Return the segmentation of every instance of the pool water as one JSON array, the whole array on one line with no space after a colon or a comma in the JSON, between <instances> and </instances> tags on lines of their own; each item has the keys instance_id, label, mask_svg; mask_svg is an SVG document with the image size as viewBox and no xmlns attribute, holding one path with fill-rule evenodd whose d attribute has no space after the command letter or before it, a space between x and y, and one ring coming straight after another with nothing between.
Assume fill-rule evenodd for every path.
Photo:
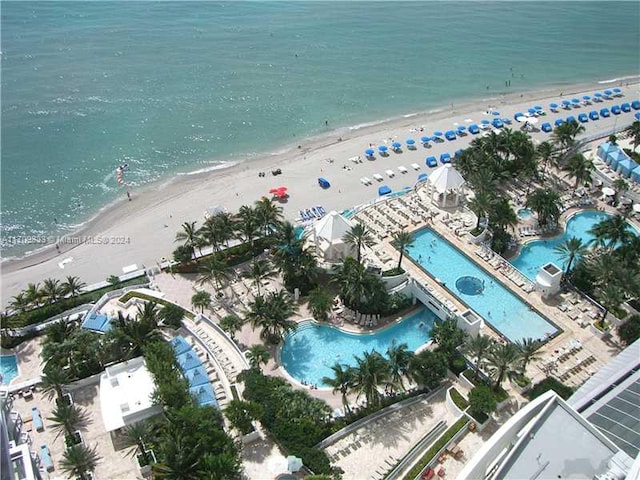
<instances>
[{"instance_id":1,"label":"pool water","mask_svg":"<svg viewBox=\"0 0 640 480\"><path fill-rule=\"evenodd\" d=\"M431 339L429 333L436 317L432 311L424 308L391 326L370 334L360 334L348 333L331 326L309 322L300 324L297 330L286 335L280 354L280 361L288 373L297 380L315 384L320 388L327 388L320 380L324 377L333 377L332 367L336 362L352 366L357 365L354 356L362 356L363 352L375 350L384 356L394 340L399 344L406 343L409 350L414 351Z\"/></svg>"},{"instance_id":2,"label":"pool water","mask_svg":"<svg viewBox=\"0 0 640 480\"><path fill-rule=\"evenodd\" d=\"M407 249L411 259L440 281L458 298L481 316L495 329L512 342L526 338L543 339L558 332L558 328L546 320L529 306L447 241L432 230L426 228L414 233L415 240L413 246Z\"/></svg>"},{"instance_id":3,"label":"pool water","mask_svg":"<svg viewBox=\"0 0 640 480\"><path fill-rule=\"evenodd\" d=\"M525 220L531 218L533 214L532 210L525 208L524 208L517 211L517 215L520 219Z\"/></svg>"},{"instance_id":4,"label":"pool water","mask_svg":"<svg viewBox=\"0 0 640 480\"><path fill-rule=\"evenodd\" d=\"M595 238L587 233L592 227L611 216L610 214L592 210L576 213L568 220L564 234L554 238L545 240L534 240L523 245L518 256L511 260L511 264L521 272L529 279L534 281L541 266L551 262L563 270L567 262L562 260L562 255L556 252L555 249L559 244L572 237L576 237L582 240L583 244L587 244Z\"/></svg>"},{"instance_id":5,"label":"pool water","mask_svg":"<svg viewBox=\"0 0 640 480\"><path fill-rule=\"evenodd\" d=\"M6 385L10 384L12 380L18 376L19 374L17 363L17 357L14 355L2 355L0 358L0 374L2 378L1 385Z\"/></svg>"}]
</instances>

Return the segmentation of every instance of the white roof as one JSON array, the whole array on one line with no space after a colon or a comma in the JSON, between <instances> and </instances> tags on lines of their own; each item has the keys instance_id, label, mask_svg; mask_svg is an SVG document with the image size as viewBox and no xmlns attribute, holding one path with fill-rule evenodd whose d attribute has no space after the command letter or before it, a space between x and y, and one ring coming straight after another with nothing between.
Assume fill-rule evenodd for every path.
<instances>
[{"instance_id":1,"label":"white roof","mask_svg":"<svg viewBox=\"0 0 640 480\"><path fill-rule=\"evenodd\" d=\"M459 189L466 182L460 174L451 164L445 164L435 169L428 177L427 182L433 186L438 193L443 193Z\"/></svg>"},{"instance_id":2,"label":"white roof","mask_svg":"<svg viewBox=\"0 0 640 480\"><path fill-rule=\"evenodd\" d=\"M352 227L351 222L344 218L337 211L332 211L314 225L314 236L317 242L321 237L330 241L341 239Z\"/></svg>"},{"instance_id":3,"label":"white roof","mask_svg":"<svg viewBox=\"0 0 640 480\"><path fill-rule=\"evenodd\" d=\"M107 368L100 378L100 399L102 415L106 431L112 431L156 415L162 411L161 406L152 404L152 395L155 389L155 385L152 376L146 368L143 356L117 364Z\"/></svg>"}]
</instances>

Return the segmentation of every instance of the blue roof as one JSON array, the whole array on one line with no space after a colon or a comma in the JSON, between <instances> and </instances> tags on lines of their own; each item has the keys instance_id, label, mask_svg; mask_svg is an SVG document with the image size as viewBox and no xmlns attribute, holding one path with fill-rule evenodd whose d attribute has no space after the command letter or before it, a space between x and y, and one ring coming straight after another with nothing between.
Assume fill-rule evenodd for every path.
<instances>
[{"instance_id":1,"label":"blue roof","mask_svg":"<svg viewBox=\"0 0 640 480\"><path fill-rule=\"evenodd\" d=\"M636 168L638 165L635 161L627 157L618 162L618 168L622 168L625 170L630 171Z\"/></svg>"},{"instance_id":2,"label":"blue roof","mask_svg":"<svg viewBox=\"0 0 640 480\"><path fill-rule=\"evenodd\" d=\"M191 345L187 342L185 338L181 336L176 337L169 341L174 350L176 355L179 355L191 349Z\"/></svg>"},{"instance_id":3,"label":"blue roof","mask_svg":"<svg viewBox=\"0 0 640 480\"><path fill-rule=\"evenodd\" d=\"M208 375L202 364L185 372L184 376L192 387L205 384L209 384L209 380Z\"/></svg>"},{"instance_id":4,"label":"blue roof","mask_svg":"<svg viewBox=\"0 0 640 480\"><path fill-rule=\"evenodd\" d=\"M190 394L193 395L200 406L209 405L213 406L218 408L218 403L216 399L212 388L210 384L205 384L192 387L189 390Z\"/></svg>"},{"instance_id":5,"label":"blue roof","mask_svg":"<svg viewBox=\"0 0 640 480\"><path fill-rule=\"evenodd\" d=\"M111 321L106 315L93 312L84 320L82 324L82 328L103 333L104 333L110 330L112 326Z\"/></svg>"},{"instance_id":6,"label":"blue roof","mask_svg":"<svg viewBox=\"0 0 640 480\"><path fill-rule=\"evenodd\" d=\"M197 355L194 351L191 349L177 356L177 360L183 370L186 371L191 369L202 365L202 363Z\"/></svg>"}]
</instances>

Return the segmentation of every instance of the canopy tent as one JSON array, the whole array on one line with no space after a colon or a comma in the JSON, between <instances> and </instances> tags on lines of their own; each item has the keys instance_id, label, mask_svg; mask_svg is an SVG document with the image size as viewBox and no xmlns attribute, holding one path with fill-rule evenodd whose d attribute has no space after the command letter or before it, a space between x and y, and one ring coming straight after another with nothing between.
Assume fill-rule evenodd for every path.
<instances>
[{"instance_id":1,"label":"canopy tent","mask_svg":"<svg viewBox=\"0 0 640 480\"><path fill-rule=\"evenodd\" d=\"M543 124L542 122L541 129L542 131L548 133L552 131L552 127L550 123L548 122L544 122Z\"/></svg>"},{"instance_id":2,"label":"canopy tent","mask_svg":"<svg viewBox=\"0 0 640 480\"><path fill-rule=\"evenodd\" d=\"M608 108L602 108L600 111L600 116L605 117L605 118L610 116L610 112Z\"/></svg>"},{"instance_id":3,"label":"canopy tent","mask_svg":"<svg viewBox=\"0 0 640 480\"><path fill-rule=\"evenodd\" d=\"M177 336L170 340L170 344L171 344L174 350L176 355L179 355L184 353L191 349L191 346L183 336Z\"/></svg>"},{"instance_id":4,"label":"canopy tent","mask_svg":"<svg viewBox=\"0 0 640 480\"><path fill-rule=\"evenodd\" d=\"M392 191L390 187L386 185L383 185L378 188L378 192L379 196L382 196L390 194Z\"/></svg>"},{"instance_id":5,"label":"canopy tent","mask_svg":"<svg viewBox=\"0 0 640 480\"><path fill-rule=\"evenodd\" d=\"M628 158L624 153L619 150L615 150L613 151L608 153L606 159L606 163L609 164L612 169L617 169L618 163L626 158Z\"/></svg>"},{"instance_id":6,"label":"canopy tent","mask_svg":"<svg viewBox=\"0 0 640 480\"><path fill-rule=\"evenodd\" d=\"M615 114L613 115L618 115L621 113L621 109L619 105L614 105L612 106L611 107L611 113Z\"/></svg>"},{"instance_id":7,"label":"canopy tent","mask_svg":"<svg viewBox=\"0 0 640 480\"><path fill-rule=\"evenodd\" d=\"M589 112L589 118L592 120L597 120L599 119L599 115L598 111L594 110Z\"/></svg>"},{"instance_id":8,"label":"canopy tent","mask_svg":"<svg viewBox=\"0 0 640 480\"><path fill-rule=\"evenodd\" d=\"M195 352L191 348L185 352L177 356L177 360L182 370L186 372L186 371L197 367L202 365L201 361Z\"/></svg>"},{"instance_id":9,"label":"canopy tent","mask_svg":"<svg viewBox=\"0 0 640 480\"><path fill-rule=\"evenodd\" d=\"M426 158L426 165L430 167L436 167L437 165L437 160L435 156L430 156Z\"/></svg>"},{"instance_id":10,"label":"canopy tent","mask_svg":"<svg viewBox=\"0 0 640 480\"><path fill-rule=\"evenodd\" d=\"M460 174L449 162L437 168L431 173L426 182L428 195L441 206L446 206L450 205L449 199L452 195L454 198L454 205L457 205L465 182L464 178Z\"/></svg>"},{"instance_id":11,"label":"canopy tent","mask_svg":"<svg viewBox=\"0 0 640 480\"><path fill-rule=\"evenodd\" d=\"M190 394L195 397L196 400L200 406L210 405L218 408L218 403L216 399L211 385L207 383L193 387L189 389Z\"/></svg>"},{"instance_id":12,"label":"canopy tent","mask_svg":"<svg viewBox=\"0 0 640 480\"><path fill-rule=\"evenodd\" d=\"M617 146L609 142L606 142L598 146L597 151L597 155L601 160L605 160L608 154L613 151L618 150Z\"/></svg>"},{"instance_id":13,"label":"canopy tent","mask_svg":"<svg viewBox=\"0 0 640 480\"><path fill-rule=\"evenodd\" d=\"M194 368L186 371L184 375L190 386L193 387L205 384L209 384L209 380L208 375L206 371L202 365Z\"/></svg>"},{"instance_id":14,"label":"canopy tent","mask_svg":"<svg viewBox=\"0 0 640 480\"><path fill-rule=\"evenodd\" d=\"M344 235L350 231L353 225L352 222L345 218L336 211L332 211L326 215L314 225L312 234L310 237L314 243L317 251L321 253L326 262L332 262L341 261L345 258L353 253L353 246L344 242L343 239Z\"/></svg>"},{"instance_id":15,"label":"canopy tent","mask_svg":"<svg viewBox=\"0 0 640 480\"><path fill-rule=\"evenodd\" d=\"M634 169L638 167L638 163L628 157L627 157L619 161L617 166L616 171L625 177L630 177L631 173Z\"/></svg>"}]
</instances>

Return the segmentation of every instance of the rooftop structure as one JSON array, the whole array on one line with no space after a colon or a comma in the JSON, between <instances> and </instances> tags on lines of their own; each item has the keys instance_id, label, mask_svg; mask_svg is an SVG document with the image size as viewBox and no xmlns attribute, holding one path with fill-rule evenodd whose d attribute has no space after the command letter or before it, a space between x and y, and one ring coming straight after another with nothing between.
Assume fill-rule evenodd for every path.
<instances>
[{"instance_id":1,"label":"rooftop structure","mask_svg":"<svg viewBox=\"0 0 640 480\"><path fill-rule=\"evenodd\" d=\"M349 244L345 243L342 239L345 234L351 230L352 223L337 212L332 211L314 225L312 238L318 252L321 252L325 261L330 263L342 261L348 256L354 254L354 248Z\"/></svg>"},{"instance_id":2,"label":"rooftop structure","mask_svg":"<svg viewBox=\"0 0 640 480\"><path fill-rule=\"evenodd\" d=\"M150 373L146 368L144 357L138 357L133 359L108 367L100 377L100 398L103 420L106 431L112 431L135 423L155 415L162 411L161 406L153 404L152 397L155 387L153 379Z\"/></svg>"},{"instance_id":3,"label":"rooftop structure","mask_svg":"<svg viewBox=\"0 0 640 480\"><path fill-rule=\"evenodd\" d=\"M440 167L435 169L429 176L425 182L427 195L439 205L443 207L456 206L459 202L459 198L463 188L465 181L461 174L450 164L445 164Z\"/></svg>"}]
</instances>

